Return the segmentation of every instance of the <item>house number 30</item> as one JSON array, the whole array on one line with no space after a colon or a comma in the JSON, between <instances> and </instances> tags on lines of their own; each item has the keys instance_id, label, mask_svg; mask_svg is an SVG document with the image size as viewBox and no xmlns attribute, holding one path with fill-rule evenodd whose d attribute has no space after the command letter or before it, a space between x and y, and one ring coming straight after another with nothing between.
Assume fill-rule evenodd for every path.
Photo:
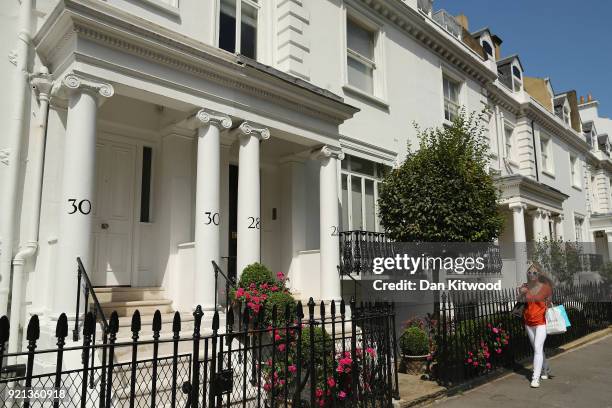
<instances>
[{"instance_id":1,"label":"house number 30","mask_svg":"<svg viewBox=\"0 0 612 408\"><path fill-rule=\"evenodd\" d=\"M77 199L68 199L69 204L70 203L71 207L70 212L69 210L68 214L74 214L78 212L79 212L84 215L90 214L92 207L90 200L84 199L77 202Z\"/></svg>"}]
</instances>

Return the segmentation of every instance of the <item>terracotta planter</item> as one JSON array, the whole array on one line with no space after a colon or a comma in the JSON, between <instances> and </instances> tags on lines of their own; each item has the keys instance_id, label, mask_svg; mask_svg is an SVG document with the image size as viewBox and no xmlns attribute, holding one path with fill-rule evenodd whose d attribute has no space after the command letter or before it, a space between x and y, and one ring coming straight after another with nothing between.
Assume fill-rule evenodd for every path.
<instances>
[{"instance_id":1,"label":"terracotta planter","mask_svg":"<svg viewBox=\"0 0 612 408\"><path fill-rule=\"evenodd\" d=\"M400 372L410 374L416 375L420 375L426 373L428 369L428 360L429 354L424 355L413 356L407 355L402 355L402 357L399 369Z\"/></svg>"}]
</instances>

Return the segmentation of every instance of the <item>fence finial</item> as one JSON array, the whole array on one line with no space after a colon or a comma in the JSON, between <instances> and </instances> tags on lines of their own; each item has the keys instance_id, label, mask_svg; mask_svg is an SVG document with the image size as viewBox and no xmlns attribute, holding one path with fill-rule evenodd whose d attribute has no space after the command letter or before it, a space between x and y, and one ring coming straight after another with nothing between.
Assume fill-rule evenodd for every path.
<instances>
[{"instance_id":1,"label":"fence finial","mask_svg":"<svg viewBox=\"0 0 612 408\"><path fill-rule=\"evenodd\" d=\"M181 320L180 313L177 311L176 311L173 318L172 330L175 335L179 335L178 334L181 330Z\"/></svg>"},{"instance_id":2,"label":"fence finial","mask_svg":"<svg viewBox=\"0 0 612 408\"><path fill-rule=\"evenodd\" d=\"M302 303L301 301L298 301L296 309L296 317L301 320L304 316L303 308Z\"/></svg>"},{"instance_id":3,"label":"fence finial","mask_svg":"<svg viewBox=\"0 0 612 408\"><path fill-rule=\"evenodd\" d=\"M55 335L58 339L67 337L68 333L68 322L67 317L65 313L61 313L58 319L56 326L56 330Z\"/></svg>"},{"instance_id":4,"label":"fence finial","mask_svg":"<svg viewBox=\"0 0 612 408\"><path fill-rule=\"evenodd\" d=\"M119 329L119 320L118 315L116 311L113 311L110 317L109 324L109 330L110 334L112 334L116 335Z\"/></svg>"},{"instance_id":5,"label":"fence finial","mask_svg":"<svg viewBox=\"0 0 612 408\"><path fill-rule=\"evenodd\" d=\"M141 319L139 310L136 310L133 315L132 317L131 324L131 330L134 335L136 335L141 329Z\"/></svg>"},{"instance_id":6,"label":"fence finial","mask_svg":"<svg viewBox=\"0 0 612 408\"><path fill-rule=\"evenodd\" d=\"M161 331L162 325L162 321L161 312L158 310L156 310L153 317L152 326L153 333Z\"/></svg>"},{"instance_id":7,"label":"fence finial","mask_svg":"<svg viewBox=\"0 0 612 408\"><path fill-rule=\"evenodd\" d=\"M330 304L330 312L332 317L335 317L336 313L336 307L335 300L332 300Z\"/></svg>"},{"instance_id":8,"label":"fence finial","mask_svg":"<svg viewBox=\"0 0 612 408\"><path fill-rule=\"evenodd\" d=\"M212 329L215 334L218 330L220 325L219 318L219 314L217 310L215 310L212 321Z\"/></svg>"},{"instance_id":9,"label":"fence finial","mask_svg":"<svg viewBox=\"0 0 612 408\"><path fill-rule=\"evenodd\" d=\"M10 331L10 323L8 317L4 314L0 319L0 345L5 343L8 340Z\"/></svg>"},{"instance_id":10,"label":"fence finial","mask_svg":"<svg viewBox=\"0 0 612 408\"><path fill-rule=\"evenodd\" d=\"M38 340L38 339L40 335L40 330L39 319L37 315L36 314L31 317L27 328L26 339L31 342Z\"/></svg>"},{"instance_id":11,"label":"fence finial","mask_svg":"<svg viewBox=\"0 0 612 408\"><path fill-rule=\"evenodd\" d=\"M315 303L313 297L310 297L307 305L308 305L309 318L312 320L314 319L314 311Z\"/></svg>"},{"instance_id":12,"label":"fence finial","mask_svg":"<svg viewBox=\"0 0 612 408\"><path fill-rule=\"evenodd\" d=\"M325 317L325 304L323 300L320 303L320 315L323 320Z\"/></svg>"},{"instance_id":13,"label":"fence finial","mask_svg":"<svg viewBox=\"0 0 612 408\"><path fill-rule=\"evenodd\" d=\"M344 299L341 299L340 308L340 313L342 317L343 318L344 318L346 310L346 307Z\"/></svg>"},{"instance_id":14,"label":"fence finial","mask_svg":"<svg viewBox=\"0 0 612 408\"><path fill-rule=\"evenodd\" d=\"M85 316L83 331L83 335L86 336L91 336L94 334L95 330L95 320L94 316L92 312L88 312Z\"/></svg>"}]
</instances>

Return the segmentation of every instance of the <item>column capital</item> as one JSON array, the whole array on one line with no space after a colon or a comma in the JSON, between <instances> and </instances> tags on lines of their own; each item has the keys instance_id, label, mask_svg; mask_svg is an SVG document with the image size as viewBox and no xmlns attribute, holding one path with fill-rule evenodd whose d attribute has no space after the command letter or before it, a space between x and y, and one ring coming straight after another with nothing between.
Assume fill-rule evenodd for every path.
<instances>
[{"instance_id":1,"label":"column capital","mask_svg":"<svg viewBox=\"0 0 612 408\"><path fill-rule=\"evenodd\" d=\"M513 203L509 204L509 207L512 211L517 212L523 211L526 210L527 206L526 204L518 202L519 203Z\"/></svg>"},{"instance_id":2,"label":"column capital","mask_svg":"<svg viewBox=\"0 0 612 408\"><path fill-rule=\"evenodd\" d=\"M114 87L109 83L70 72L54 82L53 86L51 90L51 95L56 98L63 99L67 99L71 93L78 92L87 92L98 97L109 98L114 95Z\"/></svg>"},{"instance_id":3,"label":"column capital","mask_svg":"<svg viewBox=\"0 0 612 408\"><path fill-rule=\"evenodd\" d=\"M313 149L312 154L313 158L320 160L323 160L329 158L334 158L340 160L344 159L345 155L341 148L327 145L325 145L319 148Z\"/></svg>"},{"instance_id":4,"label":"column capital","mask_svg":"<svg viewBox=\"0 0 612 408\"><path fill-rule=\"evenodd\" d=\"M245 121L240 124L238 128L240 132L239 131L239 136L255 136L259 138L259 140L266 140L270 138L270 132L268 128L262 127L257 127L250 123Z\"/></svg>"},{"instance_id":5,"label":"column capital","mask_svg":"<svg viewBox=\"0 0 612 408\"><path fill-rule=\"evenodd\" d=\"M203 108L194 115L194 123L196 127L208 126L211 125L216 127L220 129L229 129L232 125L232 120L228 115L218 112Z\"/></svg>"}]
</instances>

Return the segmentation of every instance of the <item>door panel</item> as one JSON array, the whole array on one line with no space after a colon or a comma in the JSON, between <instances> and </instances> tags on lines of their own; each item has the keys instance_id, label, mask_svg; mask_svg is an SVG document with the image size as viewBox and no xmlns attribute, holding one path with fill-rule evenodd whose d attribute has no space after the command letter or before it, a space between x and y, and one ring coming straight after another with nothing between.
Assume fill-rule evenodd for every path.
<instances>
[{"instance_id":1,"label":"door panel","mask_svg":"<svg viewBox=\"0 0 612 408\"><path fill-rule=\"evenodd\" d=\"M135 187L136 146L99 138L97 149L97 182L94 206L95 210L93 220L94 224L92 229L94 237L93 241L94 263L96 269L93 274L93 284L102 286L131 285L133 226Z\"/></svg>"}]
</instances>

